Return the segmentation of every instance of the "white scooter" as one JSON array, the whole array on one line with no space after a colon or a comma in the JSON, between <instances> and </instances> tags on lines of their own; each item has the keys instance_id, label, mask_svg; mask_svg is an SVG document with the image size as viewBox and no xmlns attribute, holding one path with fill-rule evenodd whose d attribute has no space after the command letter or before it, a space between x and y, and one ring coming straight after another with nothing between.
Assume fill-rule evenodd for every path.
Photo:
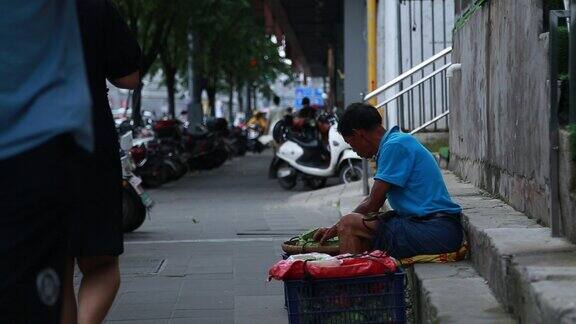
<instances>
[{"instance_id":1,"label":"white scooter","mask_svg":"<svg viewBox=\"0 0 576 324\"><path fill-rule=\"evenodd\" d=\"M299 139L290 132L286 132L285 142L280 145L274 157L269 169L269 178L274 179L278 179L280 186L287 190L291 189L296 185L299 178L302 179L307 186L313 189L318 189L324 187L328 178L338 176L341 183L348 183L361 180L363 175L362 170L361 159L344 140L337 130L337 123L334 121L328 132L328 146L327 150L321 146L322 144L316 139L305 142Z\"/></svg>"}]
</instances>

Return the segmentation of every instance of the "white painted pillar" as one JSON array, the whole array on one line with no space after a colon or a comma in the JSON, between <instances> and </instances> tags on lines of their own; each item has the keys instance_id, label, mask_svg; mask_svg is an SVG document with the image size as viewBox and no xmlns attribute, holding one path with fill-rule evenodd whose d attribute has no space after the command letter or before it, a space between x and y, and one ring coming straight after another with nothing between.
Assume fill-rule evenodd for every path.
<instances>
[{"instance_id":1,"label":"white painted pillar","mask_svg":"<svg viewBox=\"0 0 576 324\"><path fill-rule=\"evenodd\" d=\"M383 5L384 40L383 44L385 53L383 58L384 64L384 75L385 83L393 79L400 74L398 63L399 48L398 47L398 37L399 33L398 28L398 18L397 14L399 4L397 0L380 1ZM397 118L398 114L397 110L397 106L395 102L389 104L386 112L388 129L396 125L397 125ZM389 98L398 92L398 88L394 87L386 91L384 97Z\"/></svg>"}]
</instances>

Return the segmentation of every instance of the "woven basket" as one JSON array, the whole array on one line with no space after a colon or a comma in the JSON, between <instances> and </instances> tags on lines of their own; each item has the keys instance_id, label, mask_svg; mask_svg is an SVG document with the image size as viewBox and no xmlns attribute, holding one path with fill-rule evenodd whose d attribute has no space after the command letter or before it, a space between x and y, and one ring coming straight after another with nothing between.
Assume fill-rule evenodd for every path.
<instances>
[{"instance_id":1,"label":"woven basket","mask_svg":"<svg viewBox=\"0 0 576 324\"><path fill-rule=\"evenodd\" d=\"M295 237L282 243L282 247L283 251L289 255L301 254L317 252L318 253L323 253L331 255L339 255L339 245L310 246L305 245L301 246L297 246L299 239L298 237Z\"/></svg>"}]
</instances>

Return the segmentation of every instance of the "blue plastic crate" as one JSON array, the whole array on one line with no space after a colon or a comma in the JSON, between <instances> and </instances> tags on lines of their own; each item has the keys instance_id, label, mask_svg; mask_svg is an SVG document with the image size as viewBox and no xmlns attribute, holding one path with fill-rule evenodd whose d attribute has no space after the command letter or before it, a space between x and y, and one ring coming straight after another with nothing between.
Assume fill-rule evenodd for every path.
<instances>
[{"instance_id":1,"label":"blue plastic crate","mask_svg":"<svg viewBox=\"0 0 576 324\"><path fill-rule=\"evenodd\" d=\"M288 280L284 282L290 324L309 324L313 323L324 324L371 323L406 323L406 310L404 286L405 274L400 268L396 273L374 276L334 279Z\"/></svg>"}]
</instances>

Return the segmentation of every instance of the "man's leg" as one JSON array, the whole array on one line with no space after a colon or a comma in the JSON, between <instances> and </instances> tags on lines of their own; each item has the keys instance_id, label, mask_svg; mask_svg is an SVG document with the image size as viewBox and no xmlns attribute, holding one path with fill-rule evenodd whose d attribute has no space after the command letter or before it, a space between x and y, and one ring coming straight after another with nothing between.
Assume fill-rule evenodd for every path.
<instances>
[{"instance_id":1,"label":"man's leg","mask_svg":"<svg viewBox=\"0 0 576 324\"><path fill-rule=\"evenodd\" d=\"M83 275L78 298L78 324L84 324L101 323L104 319L113 302L120 285L119 265L117 256L94 256L92 257L78 257L78 264Z\"/></svg>"},{"instance_id":2,"label":"man's leg","mask_svg":"<svg viewBox=\"0 0 576 324\"><path fill-rule=\"evenodd\" d=\"M356 213L352 213L342 217L338 224L338 235L340 247L340 253L360 253L371 250L373 246L372 242L374 234L377 229L377 222L366 222L363 220L364 216Z\"/></svg>"}]
</instances>

